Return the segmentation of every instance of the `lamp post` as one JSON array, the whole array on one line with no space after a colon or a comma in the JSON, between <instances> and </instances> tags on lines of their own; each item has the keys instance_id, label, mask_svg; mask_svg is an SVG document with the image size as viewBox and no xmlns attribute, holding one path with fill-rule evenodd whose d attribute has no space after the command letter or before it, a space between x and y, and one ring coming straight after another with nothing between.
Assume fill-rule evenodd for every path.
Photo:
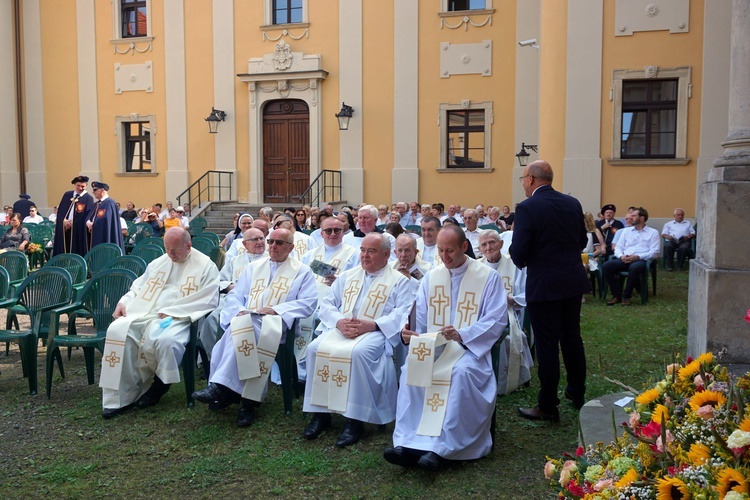
<instances>
[{"instance_id":1,"label":"lamp post","mask_svg":"<svg viewBox=\"0 0 750 500\"><path fill-rule=\"evenodd\" d=\"M339 113L335 114L338 120L339 130L348 130L350 118L353 116L353 108L345 104L345 102L342 102L342 107Z\"/></svg>"},{"instance_id":2,"label":"lamp post","mask_svg":"<svg viewBox=\"0 0 750 500\"><path fill-rule=\"evenodd\" d=\"M520 151L515 155L518 159L519 165L521 167L525 167L528 163L528 159L530 155L526 150L526 147L534 152L538 152L538 145L527 145L522 142L522 146Z\"/></svg>"},{"instance_id":3,"label":"lamp post","mask_svg":"<svg viewBox=\"0 0 750 500\"><path fill-rule=\"evenodd\" d=\"M216 134L218 130L219 123L225 120L226 114L223 110L218 110L212 107L212 110L210 114L205 120L207 122L210 134Z\"/></svg>"}]
</instances>

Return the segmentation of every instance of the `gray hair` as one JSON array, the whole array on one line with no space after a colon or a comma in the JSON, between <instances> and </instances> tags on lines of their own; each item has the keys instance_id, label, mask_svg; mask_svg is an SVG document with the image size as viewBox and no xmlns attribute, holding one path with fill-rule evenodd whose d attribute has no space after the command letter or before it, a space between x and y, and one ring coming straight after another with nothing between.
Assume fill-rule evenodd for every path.
<instances>
[{"instance_id":1,"label":"gray hair","mask_svg":"<svg viewBox=\"0 0 750 500\"><path fill-rule=\"evenodd\" d=\"M478 217L478 214L476 210L474 209L469 208L465 209L463 213L464 217L469 216L467 215L473 214L473 216Z\"/></svg>"},{"instance_id":2,"label":"gray hair","mask_svg":"<svg viewBox=\"0 0 750 500\"><path fill-rule=\"evenodd\" d=\"M396 239L397 244L399 240L404 240L404 239L409 242L412 247L412 248L417 249L417 240L413 237L406 233L401 233Z\"/></svg>"},{"instance_id":3,"label":"gray hair","mask_svg":"<svg viewBox=\"0 0 750 500\"><path fill-rule=\"evenodd\" d=\"M370 204L366 205L365 205L358 210L358 213L362 211L369 211L371 215L371 217L376 218L378 217L378 212L377 208Z\"/></svg>"},{"instance_id":4,"label":"gray hair","mask_svg":"<svg viewBox=\"0 0 750 500\"><path fill-rule=\"evenodd\" d=\"M273 213L273 209L270 207L264 207L260 209L259 213L270 218L270 217Z\"/></svg>"},{"instance_id":5,"label":"gray hair","mask_svg":"<svg viewBox=\"0 0 750 500\"><path fill-rule=\"evenodd\" d=\"M499 243L503 241L501 235L496 231L491 229L487 229L485 230L481 230L479 233L479 241L480 241L484 238L489 238L494 240Z\"/></svg>"}]
</instances>

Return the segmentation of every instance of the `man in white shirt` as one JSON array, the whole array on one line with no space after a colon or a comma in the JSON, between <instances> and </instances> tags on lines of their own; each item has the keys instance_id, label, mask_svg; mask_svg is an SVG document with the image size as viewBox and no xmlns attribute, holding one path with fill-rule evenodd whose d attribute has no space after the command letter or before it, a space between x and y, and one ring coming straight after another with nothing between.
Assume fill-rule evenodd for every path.
<instances>
[{"instance_id":1,"label":"man in white shirt","mask_svg":"<svg viewBox=\"0 0 750 500\"><path fill-rule=\"evenodd\" d=\"M492 222L486 214L484 205L480 204L475 207L477 214L477 220L478 218L477 225L479 226L486 225Z\"/></svg>"},{"instance_id":2,"label":"man in white shirt","mask_svg":"<svg viewBox=\"0 0 750 500\"><path fill-rule=\"evenodd\" d=\"M34 223L38 224L44 221L42 216L38 214L38 210L36 206L29 207L29 216L25 217L22 222L25 223Z\"/></svg>"},{"instance_id":3,"label":"man in white shirt","mask_svg":"<svg viewBox=\"0 0 750 500\"><path fill-rule=\"evenodd\" d=\"M629 306L633 289L639 286L641 277L646 277L648 272L647 260L656 258L659 253L659 235L658 231L647 226L648 212L642 206L631 212L632 227L624 231L615 249L615 259L606 261L602 267L603 274L610 288L613 299L606 303L609 307L620 303L624 306ZM624 290L620 290L619 272L628 271L628 278ZM646 282L641 286L647 286Z\"/></svg>"},{"instance_id":4,"label":"man in white shirt","mask_svg":"<svg viewBox=\"0 0 750 500\"><path fill-rule=\"evenodd\" d=\"M410 207L410 211L403 215L400 224L404 227L411 225L418 225L422 217L420 210L420 205L416 202L411 202Z\"/></svg>"},{"instance_id":5,"label":"man in white shirt","mask_svg":"<svg viewBox=\"0 0 750 500\"><path fill-rule=\"evenodd\" d=\"M432 266L420 258L416 240L408 234L400 234L396 241L396 251L397 261L392 263L392 267L406 276L420 281L429 271Z\"/></svg>"},{"instance_id":6,"label":"man in white shirt","mask_svg":"<svg viewBox=\"0 0 750 500\"><path fill-rule=\"evenodd\" d=\"M477 211L473 209L466 209L464 213L464 220L465 226L464 230L467 239L471 244L475 257L479 258L483 256L479 247L478 215Z\"/></svg>"},{"instance_id":7,"label":"man in white shirt","mask_svg":"<svg viewBox=\"0 0 750 500\"><path fill-rule=\"evenodd\" d=\"M674 254L677 253L678 261L678 269L681 270L685 259L688 253L691 249L691 240L696 237L695 230L689 221L684 220L685 215L683 208L677 208L674 212L674 220L665 223L661 235L664 240L664 251L667 257L668 263L667 271L673 271L674 267Z\"/></svg>"},{"instance_id":8,"label":"man in white shirt","mask_svg":"<svg viewBox=\"0 0 750 500\"><path fill-rule=\"evenodd\" d=\"M459 223L464 223L464 220L459 210L461 208L457 205L453 204L448 206L448 211L445 218L451 217L455 219ZM441 222L443 222L444 218L440 218Z\"/></svg>"}]
</instances>

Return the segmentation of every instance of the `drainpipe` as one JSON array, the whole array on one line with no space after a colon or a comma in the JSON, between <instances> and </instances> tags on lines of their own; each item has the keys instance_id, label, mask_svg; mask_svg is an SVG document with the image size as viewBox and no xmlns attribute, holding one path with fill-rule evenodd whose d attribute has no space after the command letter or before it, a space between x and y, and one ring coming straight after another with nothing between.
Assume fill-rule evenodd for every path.
<instances>
[{"instance_id":1,"label":"drainpipe","mask_svg":"<svg viewBox=\"0 0 750 500\"><path fill-rule=\"evenodd\" d=\"M15 48L16 103L17 134L18 140L18 155L19 189L22 194L26 192L26 185L25 142L25 132L23 118L23 95L22 78L21 39L20 12L20 0L14 0L14 26Z\"/></svg>"}]
</instances>

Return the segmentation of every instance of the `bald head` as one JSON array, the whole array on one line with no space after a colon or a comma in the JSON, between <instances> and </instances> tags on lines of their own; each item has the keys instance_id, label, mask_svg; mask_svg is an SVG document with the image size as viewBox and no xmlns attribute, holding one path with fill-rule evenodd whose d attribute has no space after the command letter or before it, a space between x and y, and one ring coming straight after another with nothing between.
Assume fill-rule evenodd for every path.
<instances>
[{"instance_id":1,"label":"bald head","mask_svg":"<svg viewBox=\"0 0 750 500\"><path fill-rule=\"evenodd\" d=\"M535 181L538 181L539 184L551 184L553 180L553 173L552 168L549 163L544 160L537 160L528 165L528 171L527 173L533 176Z\"/></svg>"}]
</instances>

